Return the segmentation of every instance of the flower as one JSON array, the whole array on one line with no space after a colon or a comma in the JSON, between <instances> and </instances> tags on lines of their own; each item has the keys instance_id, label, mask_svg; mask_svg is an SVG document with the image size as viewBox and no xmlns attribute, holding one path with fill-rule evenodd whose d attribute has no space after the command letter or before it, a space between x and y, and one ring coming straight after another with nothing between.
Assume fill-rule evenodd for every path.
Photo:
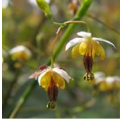
<instances>
[{"instance_id":1,"label":"flower","mask_svg":"<svg viewBox=\"0 0 120 120\"><path fill-rule=\"evenodd\" d=\"M95 79L94 84L99 91L102 92L108 91L119 90L120 88L120 77L118 76L111 76L105 77L104 73L103 73L100 75L99 73L95 73Z\"/></svg>"},{"instance_id":2,"label":"flower","mask_svg":"<svg viewBox=\"0 0 120 120\"><path fill-rule=\"evenodd\" d=\"M70 79L71 81L72 79L67 73L67 72L60 68L56 67L52 68L46 65L43 65L39 67L37 71L35 71L32 75L31 74L29 78L36 78L37 76L38 80L38 84L43 87L48 94L49 100L50 100L47 105L48 108L55 108L56 104L57 97L58 93L58 88L64 89L65 87L65 79L69 84Z\"/></svg>"},{"instance_id":3,"label":"flower","mask_svg":"<svg viewBox=\"0 0 120 120\"><path fill-rule=\"evenodd\" d=\"M101 59L104 59L105 57L105 52L103 48L99 43L99 41L102 41L107 43L111 45L115 48L117 48L114 45L114 44L107 40L100 38L93 37L92 38L91 33L82 31L80 32L78 32L77 35L81 37L79 38L75 38L68 42L65 49L66 49L66 52L69 48L73 47L72 50L72 57L75 58L79 55L79 54L84 56L83 59L84 66L87 73L84 77L85 80L93 80L94 78L94 76L92 72L90 71L92 71L92 67L94 58L95 55L100 56Z\"/></svg>"},{"instance_id":4,"label":"flower","mask_svg":"<svg viewBox=\"0 0 120 120\"><path fill-rule=\"evenodd\" d=\"M31 57L31 51L26 47L22 45L18 45L20 46L17 46L13 48L9 51L11 59L13 62L14 63L13 66L15 69L21 69L23 66L25 62L26 61L30 59Z\"/></svg>"},{"instance_id":5,"label":"flower","mask_svg":"<svg viewBox=\"0 0 120 120\"><path fill-rule=\"evenodd\" d=\"M17 46L11 49L10 52L11 56L13 60L18 60L16 59L21 60L27 60L31 57L31 53L29 49L27 47L20 45L21 46Z\"/></svg>"}]
</instances>

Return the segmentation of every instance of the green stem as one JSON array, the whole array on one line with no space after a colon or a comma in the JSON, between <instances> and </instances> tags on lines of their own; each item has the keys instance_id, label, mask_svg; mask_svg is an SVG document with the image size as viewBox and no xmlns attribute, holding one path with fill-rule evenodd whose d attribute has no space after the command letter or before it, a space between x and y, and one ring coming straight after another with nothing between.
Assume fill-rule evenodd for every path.
<instances>
[{"instance_id":1,"label":"green stem","mask_svg":"<svg viewBox=\"0 0 120 120\"><path fill-rule=\"evenodd\" d=\"M76 25L77 24L70 24L65 32L62 37L59 44L58 45L53 54L53 59L55 60L58 56L64 45L68 40L74 29ZM35 86L36 81L32 81L34 82L29 86L27 87L25 91L22 95L17 104L10 115L10 118L14 118L17 113L28 97ZM85 15L88 10L88 9L93 1L94 0L84 0L80 8L79 8L77 13L73 19L74 20L79 20ZM50 57L46 63L48 65L50 65L51 59L50 61Z\"/></svg>"},{"instance_id":2,"label":"green stem","mask_svg":"<svg viewBox=\"0 0 120 120\"><path fill-rule=\"evenodd\" d=\"M53 59L55 60L58 55L62 49L64 45L68 40L74 29L77 24L70 24L62 37L59 44L58 45L53 54ZM93 0L84 0L80 8L79 8L77 13L73 19L74 20L79 20L85 15ZM47 63L50 64L50 59L48 59Z\"/></svg>"},{"instance_id":3,"label":"green stem","mask_svg":"<svg viewBox=\"0 0 120 120\"><path fill-rule=\"evenodd\" d=\"M20 99L19 100L17 104L10 115L9 118L14 118L14 117L22 105L26 100L36 85L36 82L32 82L30 86L27 87L27 88Z\"/></svg>"}]
</instances>

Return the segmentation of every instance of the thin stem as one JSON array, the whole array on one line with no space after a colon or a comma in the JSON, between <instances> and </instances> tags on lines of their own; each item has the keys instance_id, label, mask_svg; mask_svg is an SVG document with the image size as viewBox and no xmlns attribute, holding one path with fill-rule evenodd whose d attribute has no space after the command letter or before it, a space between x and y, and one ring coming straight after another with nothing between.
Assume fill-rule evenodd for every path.
<instances>
[{"instance_id":1,"label":"thin stem","mask_svg":"<svg viewBox=\"0 0 120 120\"><path fill-rule=\"evenodd\" d=\"M28 97L33 89L34 89L36 81L32 81L34 82L29 86L28 86L24 92L21 96L21 97L18 102L14 109L13 110L10 115L10 118L14 118L17 113ZM70 24L65 32L62 37L59 44L58 45L53 54L53 60L55 60L58 56L64 45L72 33L72 32L74 29L76 25L77 24ZM84 0L81 6L78 10L77 14L75 15L75 19L78 20L82 18L86 13L88 10L88 9L93 1L94 0ZM50 57L46 63L48 65L50 65L50 60L51 62Z\"/></svg>"},{"instance_id":2,"label":"thin stem","mask_svg":"<svg viewBox=\"0 0 120 120\"><path fill-rule=\"evenodd\" d=\"M14 117L22 105L28 97L34 88L36 84L36 82L32 82L30 86L27 87L27 88L20 99L19 100L12 112L9 117L10 118L14 118Z\"/></svg>"},{"instance_id":3,"label":"thin stem","mask_svg":"<svg viewBox=\"0 0 120 120\"><path fill-rule=\"evenodd\" d=\"M66 42L66 40L67 42L69 38L72 33L72 32L76 26L76 24L70 24L66 30L60 41L60 42L55 50L53 54L53 59L57 59L56 58L62 49L64 45ZM84 0L81 6L78 10L78 11L75 16L73 20L80 20L86 13L88 9L93 1L94 0ZM50 64L50 59L48 59L47 63Z\"/></svg>"},{"instance_id":4,"label":"thin stem","mask_svg":"<svg viewBox=\"0 0 120 120\"><path fill-rule=\"evenodd\" d=\"M87 28L88 33L90 31L89 27L87 23L83 21L67 21L63 23L64 25L65 26L60 26L57 31L56 34L59 34L60 30L64 27L69 24L85 24ZM62 24L62 23L61 22L61 24Z\"/></svg>"},{"instance_id":5,"label":"thin stem","mask_svg":"<svg viewBox=\"0 0 120 120\"><path fill-rule=\"evenodd\" d=\"M120 32L114 28L106 24L100 20L93 16L89 14L87 14L88 17L94 20L107 28L113 31L119 35L120 35Z\"/></svg>"},{"instance_id":6,"label":"thin stem","mask_svg":"<svg viewBox=\"0 0 120 120\"><path fill-rule=\"evenodd\" d=\"M55 48L56 43L58 39L59 34L56 34L55 39L54 37L52 49L51 52L52 50L51 55L51 68L53 68L54 64L53 66L54 62L53 55L53 52Z\"/></svg>"}]
</instances>

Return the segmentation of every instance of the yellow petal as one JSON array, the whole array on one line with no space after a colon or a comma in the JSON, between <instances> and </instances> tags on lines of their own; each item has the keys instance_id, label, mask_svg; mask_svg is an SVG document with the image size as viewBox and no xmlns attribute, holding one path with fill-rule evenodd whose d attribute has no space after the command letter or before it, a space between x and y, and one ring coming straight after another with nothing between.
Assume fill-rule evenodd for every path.
<instances>
[{"instance_id":1,"label":"yellow petal","mask_svg":"<svg viewBox=\"0 0 120 120\"><path fill-rule=\"evenodd\" d=\"M93 47L94 50L96 55L100 56L99 46L100 46L98 42L94 41L92 41Z\"/></svg>"},{"instance_id":2,"label":"yellow petal","mask_svg":"<svg viewBox=\"0 0 120 120\"><path fill-rule=\"evenodd\" d=\"M41 79L40 84L47 92L48 87L50 83L51 77L51 72L47 72Z\"/></svg>"},{"instance_id":3,"label":"yellow petal","mask_svg":"<svg viewBox=\"0 0 120 120\"><path fill-rule=\"evenodd\" d=\"M82 56L83 55L86 53L87 47L87 41L86 43L85 41L81 43L79 47L79 52Z\"/></svg>"},{"instance_id":4,"label":"yellow petal","mask_svg":"<svg viewBox=\"0 0 120 120\"><path fill-rule=\"evenodd\" d=\"M93 47L96 55L100 56L101 59L104 59L105 57L105 52L103 48L98 42L94 41L93 42Z\"/></svg>"},{"instance_id":5,"label":"yellow petal","mask_svg":"<svg viewBox=\"0 0 120 120\"><path fill-rule=\"evenodd\" d=\"M54 74L52 76L54 81L56 85L62 89L66 88L65 87L65 81L64 80L58 73L54 72Z\"/></svg>"},{"instance_id":6,"label":"yellow petal","mask_svg":"<svg viewBox=\"0 0 120 120\"><path fill-rule=\"evenodd\" d=\"M103 60L105 57L105 52L102 46L100 46L100 58Z\"/></svg>"},{"instance_id":7,"label":"yellow petal","mask_svg":"<svg viewBox=\"0 0 120 120\"><path fill-rule=\"evenodd\" d=\"M73 48L71 54L72 57L75 58L78 56L79 52L79 45L81 44L78 44L74 47Z\"/></svg>"}]
</instances>

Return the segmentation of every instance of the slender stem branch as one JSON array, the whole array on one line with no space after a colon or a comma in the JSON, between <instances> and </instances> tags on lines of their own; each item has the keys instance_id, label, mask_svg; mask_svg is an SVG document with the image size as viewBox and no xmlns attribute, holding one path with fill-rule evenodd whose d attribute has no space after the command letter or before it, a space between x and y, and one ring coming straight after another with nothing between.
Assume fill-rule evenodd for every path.
<instances>
[{"instance_id":1,"label":"slender stem branch","mask_svg":"<svg viewBox=\"0 0 120 120\"><path fill-rule=\"evenodd\" d=\"M89 14L87 14L88 17L94 20L107 28L111 30L119 35L120 35L120 31L119 31L112 27L106 24L97 18Z\"/></svg>"},{"instance_id":2,"label":"slender stem branch","mask_svg":"<svg viewBox=\"0 0 120 120\"><path fill-rule=\"evenodd\" d=\"M72 33L76 25L77 24L70 24L63 35L60 41L60 42L55 50L53 54L53 60L55 60L58 56L64 45L67 41ZM10 118L14 118L17 113L28 97L35 86L35 82L36 83L34 80L33 83L29 86L28 86L24 92L21 96L21 97L17 103L17 104L13 110L10 115ZM84 0L81 6L78 10L78 11L75 16L73 20L79 20L85 15L88 10L88 9L93 1L94 0ZM50 65L51 60L50 57L46 63L48 65Z\"/></svg>"},{"instance_id":3,"label":"slender stem branch","mask_svg":"<svg viewBox=\"0 0 120 120\"><path fill-rule=\"evenodd\" d=\"M32 82L30 86L27 87L27 88L20 99L19 100L17 104L10 115L9 118L14 118L14 117L22 105L26 100L34 88L36 84L35 80L34 82Z\"/></svg>"},{"instance_id":4,"label":"slender stem branch","mask_svg":"<svg viewBox=\"0 0 120 120\"><path fill-rule=\"evenodd\" d=\"M70 24L63 35L60 41L60 42L55 50L53 54L53 59L57 59L56 58L62 49L64 45L68 40L70 36L72 33L72 32L76 26L76 24ZM74 20L79 20L85 15L93 0L84 0L81 6L78 10L78 11L73 19ZM50 64L50 59L48 59L47 63Z\"/></svg>"}]
</instances>

